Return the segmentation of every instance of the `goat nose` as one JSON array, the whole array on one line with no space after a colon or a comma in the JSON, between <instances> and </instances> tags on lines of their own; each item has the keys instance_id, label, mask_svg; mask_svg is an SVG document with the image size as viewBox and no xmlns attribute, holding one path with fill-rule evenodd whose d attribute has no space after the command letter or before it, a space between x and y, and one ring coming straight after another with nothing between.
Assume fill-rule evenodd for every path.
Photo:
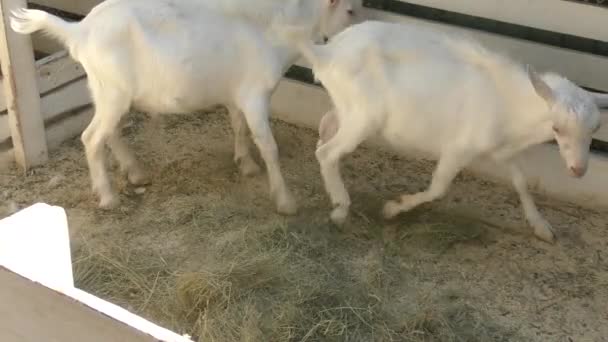
<instances>
[{"instance_id":1,"label":"goat nose","mask_svg":"<svg viewBox=\"0 0 608 342\"><path fill-rule=\"evenodd\" d=\"M574 166L570 167L570 169L573 175L574 175L577 177L582 177L585 173L585 168L581 167Z\"/></svg>"}]
</instances>

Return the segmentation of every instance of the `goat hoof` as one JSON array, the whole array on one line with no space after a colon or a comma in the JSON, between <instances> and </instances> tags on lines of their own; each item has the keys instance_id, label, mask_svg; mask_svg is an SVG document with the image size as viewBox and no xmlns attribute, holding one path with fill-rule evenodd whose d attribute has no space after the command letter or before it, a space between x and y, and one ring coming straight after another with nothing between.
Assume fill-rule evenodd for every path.
<instances>
[{"instance_id":1,"label":"goat hoof","mask_svg":"<svg viewBox=\"0 0 608 342\"><path fill-rule=\"evenodd\" d=\"M262 171L261 170L260 166L249 156L250 157L245 157L240 159L237 163L239 167L241 174L247 177L253 176L258 174Z\"/></svg>"},{"instance_id":2,"label":"goat hoof","mask_svg":"<svg viewBox=\"0 0 608 342\"><path fill-rule=\"evenodd\" d=\"M395 217L402 211L400 203L395 201L389 201L384 205L383 209L382 214L385 219L391 219Z\"/></svg>"},{"instance_id":3,"label":"goat hoof","mask_svg":"<svg viewBox=\"0 0 608 342\"><path fill-rule=\"evenodd\" d=\"M331 221L335 224L335 225L340 226L344 224L348 215L348 207L340 206L339 206L332 210L330 216Z\"/></svg>"},{"instance_id":4,"label":"goat hoof","mask_svg":"<svg viewBox=\"0 0 608 342\"><path fill-rule=\"evenodd\" d=\"M150 180L146 173L140 169L134 169L128 173L128 180L130 184L138 186L146 185L150 184Z\"/></svg>"},{"instance_id":5,"label":"goat hoof","mask_svg":"<svg viewBox=\"0 0 608 342\"><path fill-rule=\"evenodd\" d=\"M295 215L297 212L297 206L296 202L292 196L287 192L286 192L277 197L277 209L278 213L285 215Z\"/></svg>"},{"instance_id":6,"label":"goat hoof","mask_svg":"<svg viewBox=\"0 0 608 342\"><path fill-rule=\"evenodd\" d=\"M553 244L556 242L556 237L549 223L548 222L544 222L542 223L544 224L535 226L534 233L537 238L548 243Z\"/></svg>"},{"instance_id":7,"label":"goat hoof","mask_svg":"<svg viewBox=\"0 0 608 342\"><path fill-rule=\"evenodd\" d=\"M99 208L105 210L110 210L115 208L118 207L119 203L117 196L113 195L108 195L110 196L105 196L101 198L99 204Z\"/></svg>"}]
</instances>

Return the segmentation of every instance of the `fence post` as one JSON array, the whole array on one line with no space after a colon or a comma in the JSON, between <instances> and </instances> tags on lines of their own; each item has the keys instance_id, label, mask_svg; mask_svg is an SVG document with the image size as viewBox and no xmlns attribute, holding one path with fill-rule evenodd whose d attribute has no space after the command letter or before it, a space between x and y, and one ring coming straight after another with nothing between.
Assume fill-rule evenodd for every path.
<instances>
[{"instance_id":1,"label":"fence post","mask_svg":"<svg viewBox=\"0 0 608 342\"><path fill-rule=\"evenodd\" d=\"M44 124L44 120L41 111L40 95L37 82L37 75L31 37L27 35L16 34L10 27L10 10L27 7L27 2L23 0L0 0L0 14L3 18L0 22L0 61L2 73L14 153L17 164L25 171L34 166L42 164L48 160L48 154Z\"/></svg>"}]
</instances>

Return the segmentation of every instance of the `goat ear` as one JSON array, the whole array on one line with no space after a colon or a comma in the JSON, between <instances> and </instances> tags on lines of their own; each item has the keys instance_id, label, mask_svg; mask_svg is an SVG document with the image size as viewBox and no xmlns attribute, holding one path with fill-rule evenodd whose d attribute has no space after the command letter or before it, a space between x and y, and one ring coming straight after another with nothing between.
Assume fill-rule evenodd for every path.
<instances>
[{"instance_id":1,"label":"goat ear","mask_svg":"<svg viewBox=\"0 0 608 342\"><path fill-rule=\"evenodd\" d=\"M528 65L527 68L527 72L530 80L537 94L545 100L550 106L554 102L555 98L553 90L543 81L535 70L532 66Z\"/></svg>"}]
</instances>

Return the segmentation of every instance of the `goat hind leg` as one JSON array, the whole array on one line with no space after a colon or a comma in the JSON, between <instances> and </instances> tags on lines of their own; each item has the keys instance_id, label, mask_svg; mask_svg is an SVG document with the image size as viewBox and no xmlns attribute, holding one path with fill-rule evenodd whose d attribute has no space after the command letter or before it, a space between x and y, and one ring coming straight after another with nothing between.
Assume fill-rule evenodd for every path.
<instances>
[{"instance_id":1,"label":"goat hind leg","mask_svg":"<svg viewBox=\"0 0 608 342\"><path fill-rule=\"evenodd\" d=\"M325 114L321 119L319 123L318 132L319 136L316 147L318 148L325 143L331 139L336 133L339 127L336 115L335 114L335 109L332 109Z\"/></svg>"},{"instance_id":2,"label":"goat hind leg","mask_svg":"<svg viewBox=\"0 0 608 342\"><path fill-rule=\"evenodd\" d=\"M128 146L125 140L121 136L117 129L108 138L108 144L112 152L119 164L122 170L127 173L127 177L130 183L134 185L146 185L150 181L148 176Z\"/></svg>"},{"instance_id":3,"label":"goat hind leg","mask_svg":"<svg viewBox=\"0 0 608 342\"><path fill-rule=\"evenodd\" d=\"M278 154L278 148L270 127L269 116L269 106L270 96L267 94L248 94L251 96L244 96L241 100L240 108L241 108L252 135L253 139L259 150L261 156L265 163L268 175L271 196L275 200L278 212L282 214L292 215L297 212L297 206L293 196L287 187L282 174Z\"/></svg>"},{"instance_id":4,"label":"goat hind leg","mask_svg":"<svg viewBox=\"0 0 608 342\"><path fill-rule=\"evenodd\" d=\"M250 148L250 143L248 133L248 127L243 113L238 108L228 108L229 113L234 136L234 160L241 172L245 176L251 176L259 173L261 170L260 166L256 163L252 156Z\"/></svg>"}]
</instances>

